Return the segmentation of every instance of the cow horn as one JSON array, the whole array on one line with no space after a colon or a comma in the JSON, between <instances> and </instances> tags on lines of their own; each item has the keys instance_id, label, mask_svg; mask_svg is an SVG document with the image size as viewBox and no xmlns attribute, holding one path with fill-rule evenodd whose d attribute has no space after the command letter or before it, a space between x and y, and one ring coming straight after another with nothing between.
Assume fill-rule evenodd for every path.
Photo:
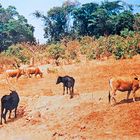
<instances>
[{"instance_id":1,"label":"cow horn","mask_svg":"<svg viewBox=\"0 0 140 140\"><path fill-rule=\"evenodd\" d=\"M134 76L138 77L138 75L134 73Z\"/></svg>"}]
</instances>

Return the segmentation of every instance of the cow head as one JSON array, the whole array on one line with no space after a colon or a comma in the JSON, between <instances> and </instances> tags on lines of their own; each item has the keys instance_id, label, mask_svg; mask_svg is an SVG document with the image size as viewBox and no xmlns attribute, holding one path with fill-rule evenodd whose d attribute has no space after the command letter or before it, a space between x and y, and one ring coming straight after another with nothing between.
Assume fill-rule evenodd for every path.
<instances>
[{"instance_id":1,"label":"cow head","mask_svg":"<svg viewBox=\"0 0 140 140\"><path fill-rule=\"evenodd\" d=\"M10 95L15 94L17 94L16 90L12 90L10 89L11 92Z\"/></svg>"},{"instance_id":2,"label":"cow head","mask_svg":"<svg viewBox=\"0 0 140 140\"><path fill-rule=\"evenodd\" d=\"M60 75L57 79L56 85L57 84L58 84L62 82L62 77Z\"/></svg>"}]
</instances>

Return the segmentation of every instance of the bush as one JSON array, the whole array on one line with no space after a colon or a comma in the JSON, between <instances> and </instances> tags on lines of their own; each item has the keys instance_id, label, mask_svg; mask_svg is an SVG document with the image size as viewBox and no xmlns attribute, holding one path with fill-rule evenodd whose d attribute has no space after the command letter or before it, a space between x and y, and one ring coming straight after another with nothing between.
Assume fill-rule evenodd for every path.
<instances>
[{"instance_id":1,"label":"bush","mask_svg":"<svg viewBox=\"0 0 140 140\"><path fill-rule=\"evenodd\" d=\"M82 58L86 58L90 60L95 59L101 59L105 57L108 57L112 55L115 59L132 58L135 54L140 54L140 35L138 32L133 34L134 35L128 35L128 30L124 31L126 32L122 32L122 36L117 35L113 35L105 37L101 37L97 39L96 39L92 37L84 36L86 37L81 37L80 40L69 40L66 45L62 42L61 44L57 43L58 44L45 45L43 46L39 45L21 44L14 45L8 48L3 54L16 60L17 61L24 63L29 63L30 57L34 57L36 62L44 63L49 61L49 59L53 59L58 60L59 58L70 62L77 62ZM71 61L71 60L75 60L76 61Z\"/></svg>"},{"instance_id":2,"label":"bush","mask_svg":"<svg viewBox=\"0 0 140 140\"><path fill-rule=\"evenodd\" d=\"M126 28L122 31L121 32L121 36L124 37L129 37L127 36L133 37L135 33L134 31L130 31Z\"/></svg>"},{"instance_id":3,"label":"bush","mask_svg":"<svg viewBox=\"0 0 140 140\"><path fill-rule=\"evenodd\" d=\"M27 54L27 50L26 50L22 47L23 46L19 44L17 45L10 46L5 52L5 55L10 56L12 56L13 58L13 56L17 58L18 59L23 63L29 62L30 57L27 55L25 55L25 51Z\"/></svg>"},{"instance_id":4,"label":"bush","mask_svg":"<svg viewBox=\"0 0 140 140\"><path fill-rule=\"evenodd\" d=\"M50 45L48 49L49 54L49 58L50 57L57 60L59 58L63 58L65 53L65 49L63 48L58 44L53 44L51 45Z\"/></svg>"},{"instance_id":5,"label":"bush","mask_svg":"<svg viewBox=\"0 0 140 140\"><path fill-rule=\"evenodd\" d=\"M7 56L3 53L1 53L0 56L0 66L7 65L12 65L14 61L18 61L19 60L14 57L8 56Z\"/></svg>"}]
</instances>

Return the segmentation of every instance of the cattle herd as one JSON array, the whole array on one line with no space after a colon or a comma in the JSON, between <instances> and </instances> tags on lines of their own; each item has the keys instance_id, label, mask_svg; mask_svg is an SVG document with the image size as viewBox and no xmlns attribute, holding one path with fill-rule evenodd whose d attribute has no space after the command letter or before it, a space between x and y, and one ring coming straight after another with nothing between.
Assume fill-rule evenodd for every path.
<instances>
[{"instance_id":1,"label":"cattle herd","mask_svg":"<svg viewBox=\"0 0 140 140\"><path fill-rule=\"evenodd\" d=\"M109 88L110 86L108 98L110 103L114 105L116 104L116 98L115 100L116 91L120 91L123 92L128 91L126 100L128 100L130 94L132 91L133 96L133 100L135 103L135 93L139 88L139 80L137 76L136 76L132 78L124 77L114 77L110 79L109 80ZM2 119L4 119L5 124L6 122L6 115L9 110L9 117L10 119L12 110L15 110L15 119L16 117L16 113L19 101L20 101L18 93L15 91L11 90L10 94L8 95L4 95L1 99L1 119L0 124L2 124ZM35 75L35 78L38 74L42 79L43 75L43 72L38 68L40 67L27 66L29 67L24 67L16 69L10 70L6 70L5 72L7 80L10 77L15 77L17 81L18 79L21 75L24 75L28 77L29 78L31 78L32 75ZM58 76L58 77L56 80L56 84L62 83L63 85L63 96L65 93L65 89L67 90L66 92L70 94L70 99L73 98L74 94L74 90L75 80L73 77L67 75L63 77L62 76Z\"/></svg>"},{"instance_id":2,"label":"cattle herd","mask_svg":"<svg viewBox=\"0 0 140 140\"><path fill-rule=\"evenodd\" d=\"M13 77L11 78L16 77L17 81L19 77L23 75L25 75L30 78L31 78L31 75L36 75L34 76L40 75L41 78L43 75L43 74L39 68L40 67L33 67L30 66L26 67L22 67L17 69L7 70L5 72L6 78L8 78Z\"/></svg>"}]
</instances>

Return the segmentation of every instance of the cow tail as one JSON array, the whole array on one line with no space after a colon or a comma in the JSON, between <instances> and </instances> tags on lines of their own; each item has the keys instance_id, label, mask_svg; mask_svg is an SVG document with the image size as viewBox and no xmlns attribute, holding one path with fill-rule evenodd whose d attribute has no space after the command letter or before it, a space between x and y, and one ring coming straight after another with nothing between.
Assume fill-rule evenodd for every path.
<instances>
[{"instance_id":1,"label":"cow tail","mask_svg":"<svg viewBox=\"0 0 140 140\"><path fill-rule=\"evenodd\" d=\"M110 104L111 97L110 92L109 90L108 100L109 98L109 102Z\"/></svg>"},{"instance_id":2,"label":"cow tail","mask_svg":"<svg viewBox=\"0 0 140 140\"><path fill-rule=\"evenodd\" d=\"M110 88L111 89L112 88L111 83L111 78L109 81L109 87L110 87L108 96L109 104L111 100Z\"/></svg>"},{"instance_id":3,"label":"cow tail","mask_svg":"<svg viewBox=\"0 0 140 140\"><path fill-rule=\"evenodd\" d=\"M0 123L2 126L2 120L3 114L3 110L2 99L1 101L1 118Z\"/></svg>"}]
</instances>

